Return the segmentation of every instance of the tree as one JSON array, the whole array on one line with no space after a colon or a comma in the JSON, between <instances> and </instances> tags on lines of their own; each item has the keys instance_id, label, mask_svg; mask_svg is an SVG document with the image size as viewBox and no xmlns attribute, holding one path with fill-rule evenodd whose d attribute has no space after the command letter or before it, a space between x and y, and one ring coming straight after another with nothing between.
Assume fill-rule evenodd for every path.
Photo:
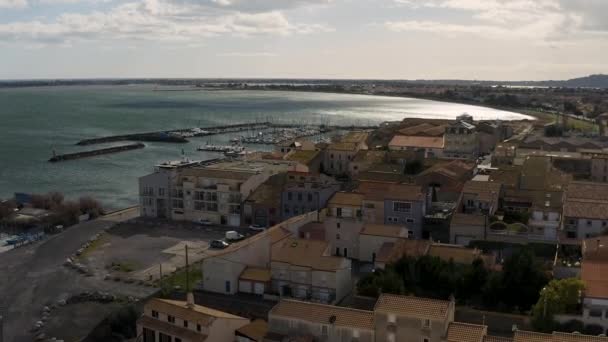
<instances>
[{"instance_id":1,"label":"tree","mask_svg":"<svg viewBox=\"0 0 608 342\"><path fill-rule=\"evenodd\" d=\"M473 262L470 267L466 268L463 275L462 280L457 290L457 298L470 298L478 294L479 294L479 289L481 284L485 284L488 278L489 273L485 266L483 260L480 258L476 258Z\"/></svg>"},{"instance_id":2,"label":"tree","mask_svg":"<svg viewBox=\"0 0 608 342\"><path fill-rule=\"evenodd\" d=\"M557 325L554 321L554 315L572 313L576 313L579 309L581 293L584 289L584 284L581 280L574 278L566 278L568 279L553 280L546 285L540 292L539 298L532 311L532 321L534 328L540 331L551 331Z\"/></svg>"},{"instance_id":3,"label":"tree","mask_svg":"<svg viewBox=\"0 0 608 342\"><path fill-rule=\"evenodd\" d=\"M511 308L516 308L522 311L527 311L537 302L540 291L548 282L548 278L544 270L536 259L533 250L528 247L524 247L510 257L506 259L503 268L503 280L504 288L509 290L503 292L504 303Z\"/></svg>"}]
</instances>

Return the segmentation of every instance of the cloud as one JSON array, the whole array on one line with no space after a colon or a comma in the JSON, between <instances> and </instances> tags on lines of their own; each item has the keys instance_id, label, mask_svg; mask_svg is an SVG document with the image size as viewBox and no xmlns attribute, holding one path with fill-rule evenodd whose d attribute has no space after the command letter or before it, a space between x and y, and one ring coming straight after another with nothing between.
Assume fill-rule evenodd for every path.
<instances>
[{"instance_id":1,"label":"cloud","mask_svg":"<svg viewBox=\"0 0 608 342\"><path fill-rule=\"evenodd\" d=\"M0 41L19 41L52 44L81 40L110 40L114 39L131 40L176 41L194 42L211 36L228 35L245 37L255 35L276 35L283 36L330 31L332 29L322 24L291 23L282 11L256 12L252 13L236 11L225 11L219 12L202 8L199 4L193 4L181 1L149 0L140 0L118 5L106 11L96 11L84 14L78 13L65 13L50 21L39 20L15 22L0 24Z\"/></svg>"},{"instance_id":2,"label":"cloud","mask_svg":"<svg viewBox=\"0 0 608 342\"><path fill-rule=\"evenodd\" d=\"M228 52L226 53L222 53L216 55L219 57L276 57L279 55L278 54L270 52Z\"/></svg>"},{"instance_id":3,"label":"cloud","mask_svg":"<svg viewBox=\"0 0 608 342\"><path fill-rule=\"evenodd\" d=\"M593 29L598 33L608 33L608 24L605 19L605 13L608 13L608 1L602 0L445 0L429 0L424 2L409 0L394 0L395 4L413 9L427 8L433 9L437 12L444 11L457 11L469 15L469 22L465 24L452 22L444 20L413 21L409 20L385 23L385 27L394 31L421 31L445 34L471 34L490 37L496 39L528 39L541 42L581 39Z\"/></svg>"},{"instance_id":4,"label":"cloud","mask_svg":"<svg viewBox=\"0 0 608 342\"><path fill-rule=\"evenodd\" d=\"M174 0L172 1L181 2L188 1L203 5L217 8L250 12L259 12L291 9L299 7L303 7L319 5L326 5L332 3L333 0Z\"/></svg>"},{"instance_id":5,"label":"cloud","mask_svg":"<svg viewBox=\"0 0 608 342\"><path fill-rule=\"evenodd\" d=\"M0 0L0 8L23 8L27 6L27 0Z\"/></svg>"}]
</instances>

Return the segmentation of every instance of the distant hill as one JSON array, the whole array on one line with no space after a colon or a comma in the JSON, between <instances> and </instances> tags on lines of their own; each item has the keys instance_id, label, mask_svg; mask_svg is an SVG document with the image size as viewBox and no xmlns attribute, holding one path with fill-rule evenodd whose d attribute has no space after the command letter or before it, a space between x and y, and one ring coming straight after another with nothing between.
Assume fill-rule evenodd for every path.
<instances>
[{"instance_id":1,"label":"distant hill","mask_svg":"<svg viewBox=\"0 0 608 342\"><path fill-rule=\"evenodd\" d=\"M570 87L574 88L576 87L599 88L608 88L608 75L602 74L597 74L584 77L576 78L564 81L548 81L538 82L545 84L543 85L558 87Z\"/></svg>"}]
</instances>

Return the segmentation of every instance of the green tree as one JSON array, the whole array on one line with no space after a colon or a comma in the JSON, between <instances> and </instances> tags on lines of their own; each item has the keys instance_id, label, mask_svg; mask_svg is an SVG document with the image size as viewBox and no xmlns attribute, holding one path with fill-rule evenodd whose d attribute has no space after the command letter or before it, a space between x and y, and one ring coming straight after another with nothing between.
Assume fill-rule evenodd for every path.
<instances>
[{"instance_id":1,"label":"green tree","mask_svg":"<svg viewBox=\"0 0 608 342\"><path fill-rule=\"evenodd\" d=\"M465 268L462 279L457 289L457 298L468 299L475 296L479 294L479 289L481 285L486 283L489 273L485 266L483 261L481 258L477 258L470 266Z\"/></svg>"},{"instance_id":2,"label":"green tree","mask_svg":"<svg viewBox=\"0 0 608 342\"><path fill-rule=\"evenodd\" d=\"M540 290L547 284L548 278L544 270L535 257L533 250L529 246L521 249L506 260L503 267L503 282L504 288L509 290L503 292L503 299L505 304L510 308L516 308L522 311L528 311L538 300Z\"/></svg>"},{"instance_id":3,"label":"green tree","mask_svg":"<svg viewBox=\"0 0 608 342\"><path fill-rule=\"evenodd\" d=\"M550 281L540 292L539 298L532 311L532 321L534 328L540 331L550 331L555 328L554 315L559 314L576 313L579 309L581 293L584 289L584 284L581 280L574 278L566 278L568 279L554 280Z\"/></svg>"}]
</instances>

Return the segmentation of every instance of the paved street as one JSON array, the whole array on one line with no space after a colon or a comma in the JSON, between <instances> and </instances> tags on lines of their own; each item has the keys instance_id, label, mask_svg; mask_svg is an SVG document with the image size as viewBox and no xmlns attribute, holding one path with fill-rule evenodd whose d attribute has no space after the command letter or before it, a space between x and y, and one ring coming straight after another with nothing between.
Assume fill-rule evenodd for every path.
<instances>
[{"instance_id":1,"label":"paved street","mask_svg":"<svg viewBox=\"0 0 608 342\"><path fill-rule=\"evenodd\" d=\"M138 210L133 208L111 214L96 220L82 223L74 226L62 233L51 237L43 242L20 248L0 255L0 305L4 310L5 321L4 328L5 340L13 342L32 341L32 334L30 330L34 323L40 319L42 307L63 298L85 291L103 290L112 293L117 292L121 294L142 297L148 294L143 292L153 290L125 284L109 282L100 282L92 278L87 278L67 268L62 265L68 257L94 235L115 224L138 216Z\"/></svg>"}]
</instances>

